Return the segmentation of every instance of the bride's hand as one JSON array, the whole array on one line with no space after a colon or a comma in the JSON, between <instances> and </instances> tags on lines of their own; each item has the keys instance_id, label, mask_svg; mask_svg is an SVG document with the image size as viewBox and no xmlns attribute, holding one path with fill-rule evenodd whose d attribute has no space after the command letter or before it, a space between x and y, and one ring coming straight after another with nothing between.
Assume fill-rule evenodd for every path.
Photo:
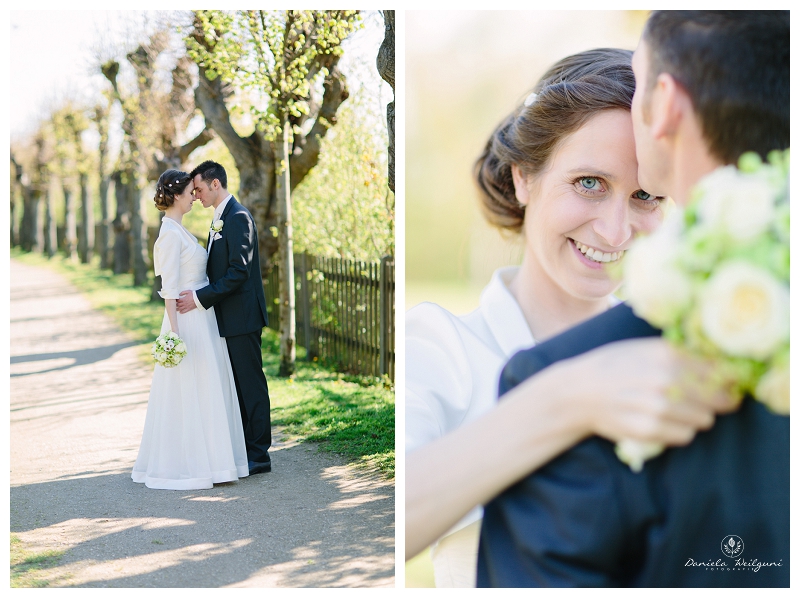
<instances>
[{"instance_id":1,"label":"bride's hand","mask_svg":"<svg viewBox=\"0 0 800 598\"><path fill-rule=\"evenodd\" d=\"M680 352L662 338L645 338L622 341L604 346L563 363L566 367L575 368L570 374L572 380L580 380L575 398L580 412L581 425L586 431L616 442L628 439L672 445L684 445L690 443L697 431L711 428L717 414L734 411L738 406L738 401L732 399L727 388L714 378L714 366L709 362Z\"/></svg>"}]
</instances>

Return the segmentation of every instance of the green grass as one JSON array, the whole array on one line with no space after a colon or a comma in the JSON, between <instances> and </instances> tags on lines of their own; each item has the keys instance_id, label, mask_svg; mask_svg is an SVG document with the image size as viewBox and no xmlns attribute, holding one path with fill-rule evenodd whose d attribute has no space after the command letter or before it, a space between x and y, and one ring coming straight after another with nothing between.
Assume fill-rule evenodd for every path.
<instances>
[{"instance_id":1,"label":"green grass","mask_svg":"<svg viewBox=\"0 0 800 598\"><path fill-rule=\"evenodd\" d=\"M15 588L47 587L50 581L42 578L43 571L58 565L66 551L51 550L35 553L25 550L22 545L22 541L16 536L12 534L10 538L10 587Z\"/></svg>"},{"instance_id":2,"label":"green grass","mask_svg":"<svg viewBox=\"0 0 800 598\"><path fill-rule=\"evenodd\" d=\"M262 340L262 359L270 390L272 422L288 435L317 444L321 450L336 453L345 457L349 463L369 468L376 468L387 478L394 478L394 390L386 379L346 375L331 370L318 363L305 361L305 349L298 347L296 374L291 378L279 378L279 338L276 332L266 328ZM163 303L150 301L151 286L134 288L132 274L113 275L110 271L100 271L97 260L91 265L70 262L59 256L49 260L43 256L14 249L11 253L12 258L29 265L50 268L63 275L83 293L93 307L107 314L124 330L143 343L141 356L149 362L149 346L159 333L164 312Z\"/></svg>"}]
</instances>

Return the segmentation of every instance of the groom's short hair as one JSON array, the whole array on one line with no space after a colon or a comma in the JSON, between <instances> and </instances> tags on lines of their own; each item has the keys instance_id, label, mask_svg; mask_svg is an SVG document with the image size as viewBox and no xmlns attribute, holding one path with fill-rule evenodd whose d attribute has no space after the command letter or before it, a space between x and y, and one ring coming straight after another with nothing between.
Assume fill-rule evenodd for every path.
<instances>
[{"instance_id":1,"label":"groom's short hair","mask_svg":"<svg viewBox=\"0 0 800 598\"><path fill-rule=\"evenodd\" d=\"M711 153L727 163L735 163L744 151L754 151L765 157L770 150L789 148L789 57L789 11L653 11L642 35L649 51L650 69L647 82L652 89L659 74L668 73L685 89L692 101Z\"/></svg>"},{"instance_id":2,"label":"groom's short hair","mask_svg":"<svg viewBox=\"0 0 800 598\"><path fill-rule=\"evenodd\" d=\"M192 178L199 174L204 181L209 184L215 179L219 180L220 183L223 188L227 189L227 175L223 166L216 162L209 160L203 162L190 172L191 179Z\"/></svg>"}]
</instances>

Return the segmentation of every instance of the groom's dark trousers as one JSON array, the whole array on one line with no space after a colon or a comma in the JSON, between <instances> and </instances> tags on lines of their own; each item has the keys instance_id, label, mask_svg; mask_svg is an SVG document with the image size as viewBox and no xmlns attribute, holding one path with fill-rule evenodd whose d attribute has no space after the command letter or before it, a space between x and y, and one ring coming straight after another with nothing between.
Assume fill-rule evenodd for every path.
<instances>
[{"instance_id":1,"label":"groom's dark trousers","mask_svg":"<svg viewBox=\"0 0 800 598\"><path fill-rule=\"evenodd\" d=\"M271 444L270 403L267 382L262 369L261 346L261 332L268 323L260 267L257 232L254 221L248 210L231 197L222 214L223 227L219 238L212 241L208 256L207 269L210 285L196 291L198 299L204 307L214 306L220 335L226 339L242 417L248 461L262 463L269 461L268 450Z\"/></svg>"},{"instance_id":2,"label":"groom's dark trousers","mask_svg":"<svg viewBox=\"0 0 800 598\"><path fill-rule=\"evenodd\" d=\"M772 414L761 404L747 397L737 412L719 417L711 430L699 434L689 446L666 450L662 455L646 463L642 472L635 474L615 456L613 444L596 436L586 440L513 486L486 506L481 533L478 567L478 587L789 587L789 418ZM660 334L623 304L550 340L514 356L501 373L500 390L502 394L550 364L618 340ZM722 545L735 535L733 549L742 552L732 557L724 553ZM635 356L629 367L636 368Z\"/></svg>"}]
</instances>

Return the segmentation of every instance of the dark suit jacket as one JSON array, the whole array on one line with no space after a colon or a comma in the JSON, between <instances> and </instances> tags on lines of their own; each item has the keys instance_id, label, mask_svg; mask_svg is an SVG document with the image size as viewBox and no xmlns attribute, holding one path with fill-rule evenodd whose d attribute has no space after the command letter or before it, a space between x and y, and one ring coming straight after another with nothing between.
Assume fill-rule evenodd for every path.
<instances>
[{"instance_id":1,"label":"dark suit jacket","mask_svg":"<svg viewBox=\"0 0 800 598\"><path fill-rule=\"evenodd\" d=\"M207 270L210 284L196 291L198 299L205 309L214 306L220 337L234 336L259 331L268 324L259 257L257 230L253 218L246 208L231 197L222 214L223 226L220 239L214 241L209 252Z\"/></svg>"},{"instance_id":2,"label":"dark suit jacket","mask_svg":"<svg viewBox=\"0 0 800 598\"><path fill-rule=\"evenodd\" d=\"M671 449L647 463L641 473L635 474L615 457L613 444L597 437L589 438L510 488L486 506L482 527L478 567L478 587L568 586L573 587L631 586L636 587L789 587L789 418L772 414L761 404L747 397L738 412L719 417L711 430L699 434L690 446ZM514 355L501 375L501 394L553 362L617 340L655 335L659 332L635 316L627 305L621 305L542 344ZM722 554L721 543L731 534L743 540L743 552L735 559Z\"/></svg>"}]
</instances>

